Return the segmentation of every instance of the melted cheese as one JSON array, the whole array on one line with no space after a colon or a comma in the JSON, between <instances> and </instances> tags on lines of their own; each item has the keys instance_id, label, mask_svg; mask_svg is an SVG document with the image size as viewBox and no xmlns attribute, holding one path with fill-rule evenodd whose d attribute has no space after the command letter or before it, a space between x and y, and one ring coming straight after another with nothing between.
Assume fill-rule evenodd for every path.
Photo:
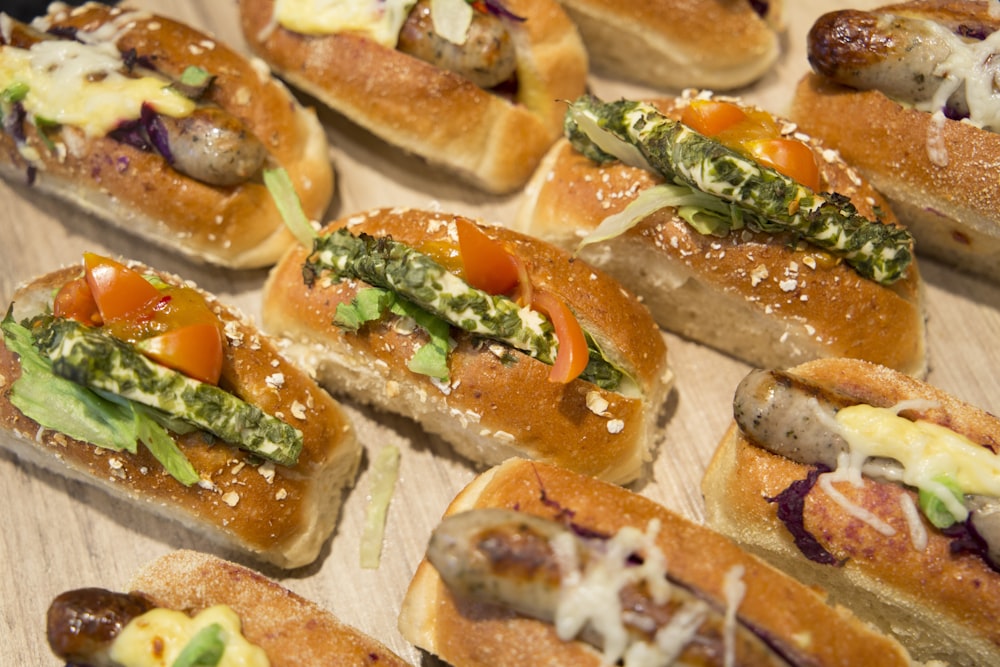
<instances>
[{"instance_id":1,"label":"melted cheese","mask_svg":"<svg viewBox=\"0 0 1000 667\"><path fill-rule=\"evenodd\" d=\"M969 512L955 496L934 479L940 477L947 477L956 483L963 493L1000 497L1000 458L990 450L947 428L927 421L911 421L899 416L894 410L863 405L857 405L842 409L835 415L841 434L847 441L851 450L851 466L860 467L868 457L888 458L899 462L902 468L897 480L910 486L929 491L939 498L957 519L964 520Z\"/></svg>"},{"instance_id":2,"label":"melted cheese","mask_svg":"<svg viewBox=\"0 0 1000 667\"><path fill-rule=\"evenodd\" d=\"M27 85L27 93L22 102L26 112L31 116L66 125L78 127L91 136L103 136L123 121L139 118L144 103L150 104L157 112L174 117L186 116L194 109L194 102L172 89L164 80L151 76L132 78L123 74L124 66L119 53L112 43L84 44L69 40L44 40L24 49L8 46L0 46L0 90L15 84Z\"/></svg>"},{"instance_id":3,"label":"melted cheese","mask_svg":"<svg viewBox=\"0 0 1000 667\"><path fill-rule=\"evenodd\" d=\"M399 33L416 0L277 0L274 9L274 20L285 29L304 34L328 34L344 32L358 32L390 48L395 48Z\"/></svg>"},{"instance_id":4,"label":"melted cheese","mask_svg":"<svg viewBox=\"0 0 1000 667\"><path fill-rule=\"evenodd\" d=\"M240 618L229 606L217 605L206 609L192 617L182 612L159 608L150 611L134 619L125 627L112 644L110 657L115 663L128 667L169 667L194 635L200 630L212 624L220 624L226 648L217 667L269 667L270 662L262 649L248 642L242 634Z\"/></svg>"}]
</instances>

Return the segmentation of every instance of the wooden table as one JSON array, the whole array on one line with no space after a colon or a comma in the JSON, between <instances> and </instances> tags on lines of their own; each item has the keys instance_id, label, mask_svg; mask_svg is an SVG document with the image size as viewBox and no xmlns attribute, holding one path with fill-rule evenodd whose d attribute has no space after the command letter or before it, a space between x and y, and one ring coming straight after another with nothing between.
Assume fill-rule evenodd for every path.
<instances>
[{"instance_id":1,"label":"wooden table","mask_svg":"<svg viewBox=\"0 0 1000 667\"><path fill-rule=\"evenodd\" d=\"M263 569L292 589L323 604L351 624L375 636L416 664L422 657L397 632L396 619L403 594L433 526L454 494L475 476L476 471L437 440L425 436L409 422L347 403L367 453L361 474L345 503L337 530L316 564L290 573ZM121 587L140 564L176 548L210 549L206 543L177 526L119 504L100 491L39 471L3 453L0 459L0 654L5 665L55 665L44 639L44 614L51 597L67 589L83 586ZM0 227L5 238L0 253L0 294L6 303L17 283L63 264L78 262L84 250L125 255L188 277L256 317L264 270L236 273L192 264L109 228L65 205L38 197L30 188L0 183ZM749 366L670 334L666 335L677 384L666 408L663 440L649 475L635 490L699 521L704 516L698 480L730 418L732 391ZM1000 288L924 260L931 382L994 413L1000 413ZM331 218L380 205L434 206L499 222L510 220L518 197L492 197L473 192L447 179L436 180L418 159L405 157L331 113L320 112L331 142L331 157L338 173L338 193L327 216ZM390 444L402 448L400 475L388 517L382 564L377 570L359 567L359 541L369 479L367 466L379 449ZM839 3L801 0L787 4L788 31L783 56L774 71L741 95L779 114L786 110L792 86L807 69L803 36L815 17ZM142 5L191 23L244 50L233 1L144 0ZM602 98L650 92L595 75L591 87Z\"/></svg>"}]
</instances>

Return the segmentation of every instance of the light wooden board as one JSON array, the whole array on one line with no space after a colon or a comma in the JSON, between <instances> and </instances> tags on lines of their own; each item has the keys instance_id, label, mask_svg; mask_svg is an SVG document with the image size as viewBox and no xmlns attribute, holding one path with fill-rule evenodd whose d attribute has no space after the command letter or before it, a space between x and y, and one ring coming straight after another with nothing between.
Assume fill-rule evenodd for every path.
<instances>
[{"instance_id":1,"label":"light wooden board","mask_svg":"<svg viewBox=\"0 0 1000 667\"><path fill-rule=\"evenodd\" d=\"M424 549L429 532L454 494L475 476L475 469L406 421L348 404L367 452L361 475L346 500L336 533L314 565L291 573L264 569L292 589L331 609L343 620L375 636L415 664L423 657L397 633L396 619L403 593ZM208 545L181 528L110 500L103 492L33 469L2 453L0 469L0 663L11 665L56 665L45 643L44 616L51 597L67 589L83 586L121 587L140 564L176 548L210 549ZM0 183L0 231L0 295L6 304L17 283L61 265L78 261L84 249L124 255L188 277L256 317L264 271L237 273L194 265L113 230L63 204L38 197L30 188ZM732 390L750 367L690 342L666 334L677 382L664 413L663 441L647 478L634 489L693 519L703 519L698 480L730 418ZM1000 413L1000 288L924 260L932 383L992 412ZM325 111L320 117L330 130L331 158L338 173L338 191L329 218L382 205L430 206L500 222L511 219L518 197L491 197L473 192L448 179L437 177L414 158L403 155ZM785 51L775 70L741 95L780 114L786 110L793 85L807 69L803 36L816 17L839 3L800 0L788 3ZM382 446L401 447L401 472L389 513L382 564L376 571L359 567L359 537L369 488L367 465ZM189 22L244 50L233 1L199 2L193 0L143 1L142 5ZM596 75L591 79L594 92L605 98L651 92Z\"/></svg>"}]
</instances>

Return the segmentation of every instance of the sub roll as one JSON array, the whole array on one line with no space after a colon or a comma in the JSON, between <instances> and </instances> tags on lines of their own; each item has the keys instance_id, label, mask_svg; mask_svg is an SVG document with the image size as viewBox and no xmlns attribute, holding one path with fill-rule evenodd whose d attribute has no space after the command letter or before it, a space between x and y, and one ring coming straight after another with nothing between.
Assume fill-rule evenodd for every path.
<instances>
[{"instance_id":1,"label":"sub roll","mask_svg":"<svg viewBox=\"0 0 1000 667\"><path fill-rule=\"evenodd\" d=\"M514 455L552 462L623 484L639 477L655 446L655 421L672 382L664 339L644 306L614 280L553 246L509 230L456 215L413 209L374 209L330 223L309 246L293 248L271 272L263 292L262 318L266 330L291 341L285 352L313 370L321 384L334 392L413 419L425 430L439 436L472 463L489 466Z\"/></svg>"},{"instance_id":2,"label":"sub roll","mask_svg":"<svg viewBox=\"0 0 1000 667\"><path fill-rule=\"evenodd\" d=\"M549 664L600 665L910 665L909 655L898 643L876 632L843 609L829 604L822 594L799 583L742 550L731 541L633 492L551 465L514 459L483 473L458 494L435 529L402 604L398 627L410 642L456 667L486 664L500 666Z\"/></svg>"},{"instance_id":3,"label":"sub roll","mask_svg":"<svg viewBox=\"0 0 1000 667\"><path fill-rule=\"evenodd\" d=\"M242 0L239 4L243 32L251 49L287 81L390 145L416 155L488 193L509 193L521 188L546 150L559 135L561 124L561 100L574 98L585 90L588 58L575 27L555 0L508 0L469 4L463 0L428 0L379 3L369 1L308 3L295 0Z\"/></svg>"},{"instance_id":4,"label":"sub roll","mask_svg":"<svg viewBox=\"0 0 1000 667\"><path fill-rule=\"evenodd\" d=\"M995 664L1000 656L1000 637L994 620L1000 611L998 505L1000 494L1000 419L921 381L880 366L856 360L826 358L786 370L762 369L750 372L734 392L734 422L723 437L702 481L708 524L806 583L826 590L835 602L853 610L859 617L896 636L918 660L960 665Z\"/></svg>"},{"instance_id":5,"label":"sub roll","mask_svg":"<svg viewBox=\"0 0 1000 667\"><path fill-rule=\"evenodd\" d=\"M995 280L1000 279L1000 223L997 212L1000 201L1000 183L992 177L1000 150L1000 108L995 90L995 63L1000 44L1000 18L986 0L920 0L883 6L871 11L843 10L822 15L812 26L806 41L812 71L797 84L789 115L804 129L835 149L881 192L918 240L918 251L956 268Z\"/></svg>"},{"instance_id":6,"label":"sub roll","mask_svg":"<svg viewBox=\"0 0 1000 667\"><path fill-rule=\"evenodd\" d=\"M275 343L233 309L177 277L142 265L88 253L79 265L62 268L18 287L3 321L0 348L0 443L18 458L74 480L92 484L133 506L181 523L213 543L288 569L312 563L334 528L344 489L353 484L362 452L344 410L305 373L282 357Z\"/></svg>"},{"instance_id":7,"label":"sub roll","mask_svg":"<svg viewBox=\"0 0 1000 667\"><path fill-rule=\"evenodd\" d=\"M679 90L692 87L716 90L730 90L751 84L769 72L781 54L781 41L784 30L783 2L762 2L715 0L680 2L669 0L623 3L612 0L559 0L577 26L585 43L592 68L600 73L663 89Z\"/></svg>"},{"instance_id":8,"label":"sub roll","mask_svg":"<svg viewBox=\"0 0 1000 667\"><path fill-rule=\"evenodd\" d=\"M332 664L374 664L400 667L409 664L374 638L343 622L328 610L296 594L253 569L200 552L183 550L165 554L142 567L133 577L125 592L93 587L65 591L52 600L46 616L46 636L55 656L78 667L157 665L242 665L248 667L315 667Z\"/></svg>"},{"instance_id":9,"label":"sub roll","mask_svg":"<svg viewBox=\"0 0 1000 667\"><path fill-rule=\"evenodd\" d=\"M692 91L680 98L605 102L588 96L575 101L567 110L565 138L551 149L528 186L513 226L564 248L608 272L642 298L661 327L755 365L788 366L818 357L847 356L874 361L920 377L927 369L922 282L912 255L913 240L874 189L834 153L781 118L733 99Z\"/></svg>"},{"instance_id":10,"label":"sub roll","mask_svg":"<svg viewBox=\"0 0 1000 667\"><path fill-rule=\"evenodd\" d=\"M55 195L101 218L110 225L193 259L232 268L270 266L293 241L262 179L265 169L285 169L308 217L320 220L332 197L334 178L324 133L312 110L304 108L268 69L193 28L150 12L116 8L94 2L75 8L55 2L48 13L27 25L0 14L0 107L4 120L0 136L0 177L26 187L21 193Z\"/></svg>"}]
</instances>

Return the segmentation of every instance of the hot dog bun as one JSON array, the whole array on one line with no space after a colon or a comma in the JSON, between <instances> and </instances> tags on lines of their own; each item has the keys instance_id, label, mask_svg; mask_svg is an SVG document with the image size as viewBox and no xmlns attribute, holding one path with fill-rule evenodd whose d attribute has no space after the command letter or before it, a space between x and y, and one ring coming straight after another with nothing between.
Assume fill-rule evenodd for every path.
<instances>
[{"instance_id":1,"label":"hot dog bun","mask_svg":"<svg viewBox=\"0 0 1000 667\"><path fill-rule=\"evenodd\" d=\"M271 667L312 666L335 664L377 664L398 667L408 664L377 640L343 622L327 609L289 590L277 582L245 566L197 551L181 550L168 553L146 564L133 576L128 589L132 594L145 597L154 608L178 611L193 616L209 608L224 605L235 612L241 624L242 635L248 642L264 651ZM177 634L175 630L162 635L164 644ZM63 628L52 622L53 615L50 610L50 631ZM85 624L77 633L87 633L91 625ZM231 658L227 647L226 660Z\"/></svg>"},{"instance_id":2,"label":"hot dog bun","mask_svg":"<svg viewBox=\"0 0 1000 667\"><path fill-rule=\"evenodd\" d=\"M919 661L936 659L954 665L993 665L1000 655L1000 637L994 620L1000 611L1000 577L979 554L955 551L953 539L931 526L923 516L917 518L918 529L905 517L902 496L917 497L911 488L866 477L858 486L838 482L835 488L854 505L869 511L896 531L888 536L858 518L817 485L804 493L804 528L832 557L834 564L823 564L806 557L778 515L780 504L767 501L804 479L813 468L756 446L734 422L724 435L701 483L709 525L800 580L828 591L832 599L899 639ZM843 396L849 403L860 402L885 408L913 399L931 402L914 408L920 418L949 428L996 454L1000 445L1000 420L920 381L891 370L857 360L831 359L814 361L792 369L788 373ZM918 548L920 533L926 534L926 547ZM809 419L808 407L800 407L802 420Z\"/></svg>"},{"instance_id":3,"label":"hot dog bun","mask_svg":"<svg viewBox=\"0 0 1000 667\"><path fill-rule=\"evenodd\" d=\"M625 4L611 0L559 0L582 34L592 64L596 70L659 88L677 90L692 87L720 90L729 90L749 84L763 76L775 63L781 52L780 40L784 25L782 3L764 3L763 16L750 2L710 0L680 3L667 0Z\"/></svg>"},{"instance_id":4,"label":"hot dog bun","mask_svg":"<svg viewBox=\"0 0 1000 667\"><path fill-rule=\"evenodd\" d=\"M887 287L861 276L844 263L786 235L737 230L722 237L700 233L678 215L674 207L657 210L620 236L582 247L580 256L616 277L643 300L662 327L758 366L789 366L815 357L848 356L873 360L918 376L926 373L923 291L918 269L912 264L906 277ZM530 182L513 227L571 250L578 247L581 240L607 217L622 210L644 190L663 181L652 172L615 161L599 164L580 153L565 139L553 146ZM784 134L805 140L815 152L823 190L847 195L860 213L872 219L877 207L888 225L896 220L879 195L835 154L785 123ZM676 120L694 94L657 100L656 107Z\"/></svg>"},{"instance_id":5,"label":"hot dog bun","mask_svg":"<svg viewBox=\"0 0 1000 667\"><path fill-rule=\"evenodd\" d=\"M274 343L237 312L202 292L224 327L226 339L221 387L301 430L303 445L296 464L289 466L269 462L197 430L173 437L202 480L188 487L178 481L141 445L135 454L100 448L40 426L11 403L16 381L23 375L19 356L0 341L0 374L4 379L0 393L1 445L23 460L72 479L97 486L134 506L180 522L213 542L285 568L299 567L315 560L336 523L343 490L353 484L361 451L345 412L312 379L281 356ZM30 281L14 292L11 314L16 322L51 310L53 296L60 287L82 274L82 267L67 267ZM168 284L181 285L181 279L132 263L132 268L151 273Z\"/></svg>"},{"instance_id":6,"label":"hot dog bun","mask_svg":"<svg viewBox=\"0 0 1000 667\"><path fill-rule=\"evenodd\" d=\"M29 185L23 193L51 193L76 205L116 227L197 260L234 268L264 267L274 263L293 240L259 174L236 185L211 185L179 172L156 152L141 150L105 135L89 136L75 127L63 126L42 136L33 123L22 123L26 139L20 143L8 132L0 133L0 175L14 183ZM215 77L200 101L220 108L240 121L267 148L266 166L285 168L309 218L321 219L332 197L334 176L327 152L326 137L312 110L304 108L260 62L254 62L192 27L143 11L129 11L94 2L75 9L56 2L49 13L32 23L38 30L76 31L102 43L111 42L121 53L133 53L139 62L172 77L180 77L187 67L198 66Z\"/></svg>"},{"instance_id":7,"label":"hot dog bun","mask_svg":"<svg viewBox=\"0 0 1000 667\"><path fill-rule=\"evenodd\" d=\"M1000 221L996 213L1000 204L1000 184L990 176L1000 149L1000 136L995 132L964 120L954 120L896 101L876 87L863 90L839 84L821 73L810 72L796 86L789 114L798 125L836 150L887 198L895 212L916 237L918 251L957 268L1000 280ZM978 44L997 29L998 21L986 2L925 0L885 6L871 13L933 19L942 32L974 35L963 41ZM859 36L854 54L842 64L844 68L873 67L872 63L882 57L874 46L882 40L863 41ZM971 73L955 72L954 77L968 76L992 81L990 72L972 69ZM841 56L817 43L829 56L832 68ZM892 44L907 44L906 36L895 36ZM885 76L894 80L906 76L902 73ZM936 84L929 82L923 85L931 90ZM887 67L904 68L890 63Z\"/></svg>"},{"instance_id":8,"label":"hot dog bun","mask_svg":"<svg viewBox=\"0 0 1000 667\"><path fill-rule=\"evenodd\" d=\"M284 28L274 20L274 0L240 0L242 28L250 47L288 82L385 141L460 176L469 183L490 193L507 193L518 189L527 181L535 165L561 131L561 101L583 93L587 71L586 53L575 28L555 0L505 0L504 5L524 21L503 20L514 40L517 55L516 88L513 99L495 91L486 90L459 75L356 33L305 35Z\"/></svg>"},{"instance_id":9,"label":"hot dog bun","mask_svg":"<svg viewBox=\"0 0 1000 667\"><path fill-rule=\"evenodd\" d=\"M612 536L627 526L644 531L652 521L660 522L655 544L665 557L666 571L673 582L721 609L727 608L726 574L741 567L746 589L735 610L741 622L752 627L793 664L827 665L910 664L905 651L893 641L879 635L845 611L827 603L821 594L804 586L744 552L728 539L688 520L636 493L554 466L514 459L483 473L458 494L445 513L447 517L478 508L503 508L569 523L580 536ZM400 630L412 643L454 665L602 664L599 651L579 641L562 641L551 624L516 615L499 607L452 595L433 566L425 559L418 567L400 610Z\"/></svg>"},{"instance_id":10,"label":"hot dog bun","mask_svg":"<svg viewBox=\"0 0 1000 667\"><path fill-rule=\"evenodd\" d=\"M303 265L310 252L302 247L291 249L270 274L263 293L262 318L266 329L293 342L286 352L314 370L319 382L332 391L416 420L426 431L439 435L465 457L478 464L495 464L514 454L549 461L618 482L634 481L651 455L656 417L672 382L663 337L643 305L610 278L552 246L501 227L480 225L481 229L522 260L534 287L548 290L563 298L585 330L593 334L607 357L630 374L636 386L627 395L578 379L565 384L548 381L550 366L519 352L451 329L457 345L447 354L451 380L446 384L407 369L415 348L427 339L422 329L414 331L397 317L382 318L353 333L333 324L338 304L349 304L365 283L357 280L336 281L320 276L311 289L303 281ZM457 216L414 209L377 209L342 219L326 227L325 233L345 226L349 232L396 240L416 248L455 239Z\"/></svg>"}]
</instances>

